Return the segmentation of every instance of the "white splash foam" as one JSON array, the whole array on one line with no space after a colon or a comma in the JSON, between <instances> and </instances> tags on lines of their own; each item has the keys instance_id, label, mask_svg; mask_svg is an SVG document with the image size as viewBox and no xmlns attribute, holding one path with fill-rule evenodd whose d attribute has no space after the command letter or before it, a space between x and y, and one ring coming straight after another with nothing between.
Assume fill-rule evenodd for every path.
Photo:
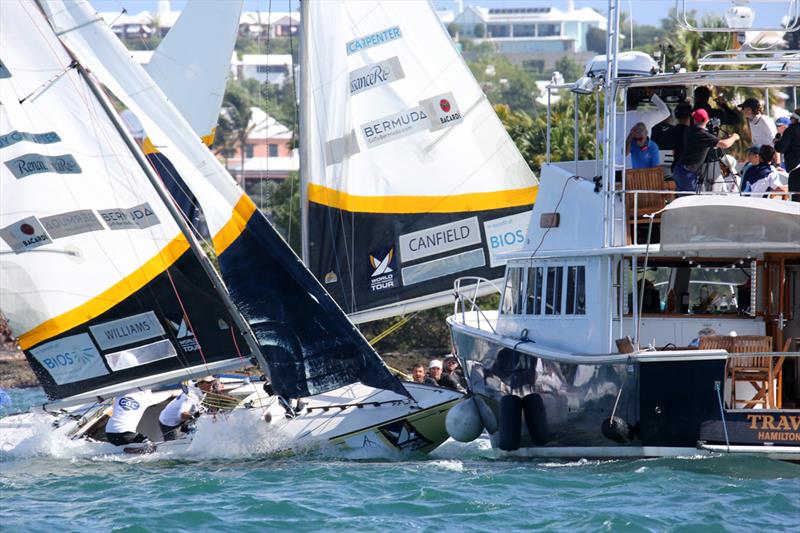
<instances>
[{"instance_id":1,"label":"white splash foam","mask_svg":"<svg viewBox=\"0 0 800 533\"><path fill-rule=\"evenodd\" d=\"M429 463L428 464L432 466L438 467L443 469L458 472L464 472L464 467L463 463L459 460L436 460Z\"/></svg>"},{"instance_id":2,"label":"white splash foam","mask_svg":"<svg viewBox=\"0 0 800 533\"><path fill-rule=\"evenodd\" d=\"M19 415L9 416L0 420L0 455L4 457L23 458L42 456L70 459L114 452L115 447L107 443L99 443L82 440L72 440L67 435L68 427L53 427L54 418L49 415L41 413L26 413Z\"/></svg>"}]
</instances>

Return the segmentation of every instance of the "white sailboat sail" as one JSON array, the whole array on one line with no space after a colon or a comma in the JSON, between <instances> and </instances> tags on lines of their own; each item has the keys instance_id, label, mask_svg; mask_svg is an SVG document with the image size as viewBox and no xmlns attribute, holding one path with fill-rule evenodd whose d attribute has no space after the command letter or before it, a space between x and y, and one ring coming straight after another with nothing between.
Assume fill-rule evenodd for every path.
<instances>
[{"instance_id":1,"label":"white sailboat sail","mask_svg":"<svg viewBox=\"0 0 800 533\"><path fill-rule=\"evenodd\" d=\"M186 378L240 365L250 352L185 237L109 115L47 23L36 3L4 0L0 22L0 51L3 67L0 83L0 286L2 310L43 387L51 399L93 398L149 383Z\"/></svg>"},{"instance_id":2,"label":"white sailboat sail","mask_svg":"<svg viewBox=\"0 0 800 533\"><path fill-rule=\"evenodd\" d=\"M139 117L154 147L169 160L201 204L218 258L222 275L233 300L252 328L269 363L273 385L278 393L288 397L305 397L357 382L407 395L406 391L326 292L209 151L195 136L190 126L141 67L131 60L124 47L86 1L47 0L42 2L51 24L62 40L105 86Z\"/></svg>"},{"instance_id":3,"label":"white sailboat sail","mask_svg":"<svg viewBox=\"0 0 800 533\"><path fill-rule=\"evenodd\" d=\"M504 263L497 254L521 246L535 197L538 182L504 128L427 0L397 2L375 0L303 1L303 54L301 168L304 197L304 258L314 274L357 323L451 302L453 279L469 274L498 280Z\"/></svg>"},{"instance_id":4,"label":"white sailboat sail","mask_svg":"<svg viewBox=\"0 0 800 533\"><path fill-rule=\"evenodd\" d=\"M226 85L227 78L219 73L230 73L231 56L235 46L243 0L227 0L223 2L190 1L186 4L176 22L153 53L152 57L144 68L207 146L212 144Z\"/></svg>"}]
</instances>

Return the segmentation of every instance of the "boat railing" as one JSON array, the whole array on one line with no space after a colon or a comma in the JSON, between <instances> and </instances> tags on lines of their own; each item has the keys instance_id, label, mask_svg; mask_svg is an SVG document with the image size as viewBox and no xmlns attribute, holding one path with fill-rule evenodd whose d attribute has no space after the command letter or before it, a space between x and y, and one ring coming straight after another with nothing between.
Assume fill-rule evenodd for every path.
<instances>
[{"instance_id":1,"label":"boat railing","mask_svg":"<svg viewBox=\"0 0 800 533\"><path fill-rule=\"evenodd\" d=\"M467 314L475 314L478 329L481 327L481 320L485 321L491 329L493 333L496 333L494 326L481 308L478 302L478 298L486 295L487 286L498 294L502 294L500 288L493 282L485 278L472 276L460 277L454 281L454 294L455 298L454 307L454 317L460 317L461 324L466 324Z\"/></svg>"},{"instance_id":2,"label":"boat railing","mask_svg":"<svg viewBox=\"0 0 800 533\"><path fill-rule=\"evenodd\" d=\"M638 224L649 224L651 219L655 222L659 221L660 213L670 202L681 196L739 196L761 198L766 196L777 201L791 201L800 199L800 193L792 192L775 191L766 193L760 192L723 192L705 191L699 192L689 191L638 189L623 189L614 191L614 195L619 195L625 207L625 213L621 215L623 219L617 219L630 229L630 245L646 244L638 240Z\"/></svg>"}]
</instances>

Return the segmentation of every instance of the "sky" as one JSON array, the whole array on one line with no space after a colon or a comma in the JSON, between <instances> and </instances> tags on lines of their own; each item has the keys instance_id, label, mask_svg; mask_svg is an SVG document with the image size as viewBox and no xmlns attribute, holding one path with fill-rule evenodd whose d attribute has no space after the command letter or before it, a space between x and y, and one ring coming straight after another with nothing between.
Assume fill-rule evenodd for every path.
<instances>
[{"instance_id":1,"label":"sky","mask_svg":"<svg viewBox=\"0 0 800 533\"><path fill-rule=\"evenodd\" d=\"M621 11L632 12L634 22L641 24L659 25L661 19L667 16L669 9L675 6L675 0L620 0ZM751 0L751 6L756 12L756 25L769 26L776 26L788 11L788 0ZM475 5L493 8L526 7L554 7L565 10L567 4L566 0L464 0L464 5ZM156 10L157 0L89 0L98 11L121 11L124 7L131 13ZM297 11L299 4L299 0L245 0L244 9L250 11L268 11L271 2L273 11L288 11L290 5ZM695 9L700 13L714 12L721 14L731 3L727 0L707 1L685 0L688 9ZM608 4L607 0L574 0L576 8L588 6L605 13ZM455 4L454 0L432 0L438 8L454 9ZM172 10L180 10L187 0L171 0ZM221 1L219 0L194 0L198 1Z\"/></svg>"}]
</instances>

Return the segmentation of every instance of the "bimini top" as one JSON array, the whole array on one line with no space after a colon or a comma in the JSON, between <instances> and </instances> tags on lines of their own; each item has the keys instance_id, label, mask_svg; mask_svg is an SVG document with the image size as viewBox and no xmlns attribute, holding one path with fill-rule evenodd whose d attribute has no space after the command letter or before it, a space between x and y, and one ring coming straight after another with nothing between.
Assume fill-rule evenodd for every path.
<instances>
[{"instance_id":1,"label":"bimini top","mask_svg":"<svg viewBox=\"0 0 800 533\"><path fill-rule=\"evenodd\" d=\"M649 55L643 52L635 51L619 53L618 70L618 76L651 76L656 74L659 70L657 62ZM596 77L605 75L607 62L606 55L599 55L588 61L585 69L584 76Z\"/></svg>"},{"instance_id":2,"label":"bimini top","mask_svg":"<svg viewBox=\"0 0 800 533\"><path fill-rule=\"evenodd\" d=\"M800 203L780 200L739 196L698 195L679 198L669 204L662 215L661 228L661 251L690 253L715 251L728 252L735 250L744 253L782 252L800 252Z\"/></svg>"}]
</instances>

